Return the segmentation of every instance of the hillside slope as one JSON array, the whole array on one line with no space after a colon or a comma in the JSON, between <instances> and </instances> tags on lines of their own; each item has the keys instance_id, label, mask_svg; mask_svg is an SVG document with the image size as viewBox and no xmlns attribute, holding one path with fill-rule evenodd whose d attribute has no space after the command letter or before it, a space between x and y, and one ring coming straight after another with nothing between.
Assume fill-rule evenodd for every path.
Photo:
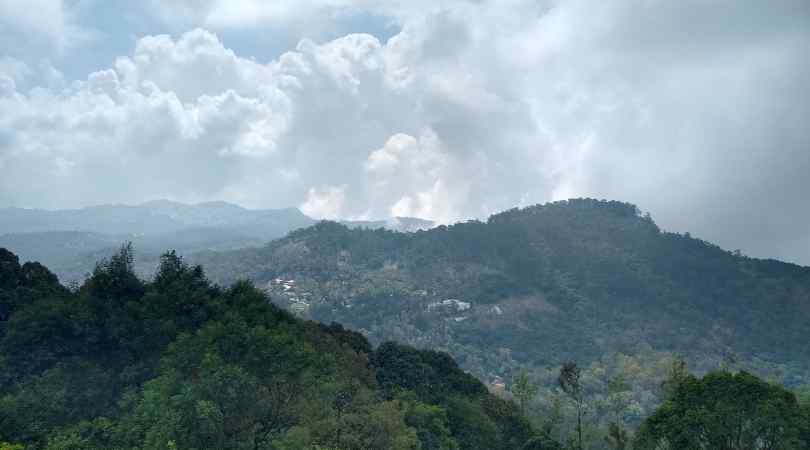
<instances>
[{"instance_id":1,"label":"hillside slope","mask_svg":"<svg viewBox=\"0 0 810 450\"><path fill-rule=\"evenodd\" d=\"M80 282L91 272L96 261L114 254L123 243L132 242L138 253L135 269L141 276L151 277L157 267L160 255L169 247L184 255L206 250L220 251L262 246L270 240L279 238L296 229L313 225L315 221L294 208L255 210L224 202L210 202L195 204L187 204L165 200L156 200L137 205L105 205L69 210L48 210L13 208L0 208L0 246L12 250L24 261L37 261L46 265L57 274L63 283ZM406 232L434 227L434 222L408 217L395 217L388 220L343 222L348 227L370 229L382 228Z\"/></svg>"},{"instance_id":2,"label":"hillside slope","mask_svg":"<svg viewBox=\"0 0 810 450\"><path fill-rule=\"evenodd\" d=\"M376 450L437 449L518 449L536 434L515 405L490 395L483 384L463 371L445 354L387 343L374 350L362 335L335 324L328 326L300 320L268 303L262 292L243 282L224 289L208 284L201 267L190 267L174 254L164 254L154 282L143 282L134 275L129 248L101 263L80 289L68 292L47 269L36 263L19 264L17 256L0 247L0 447L55 450L74 449L229 449L286 450L328 448Z\"/></svg>"},{"instance_id":3,"label":"hillside slope","mask_svg":"<svg viewBox=\"0 0 810 450\"><path fill-rule=\"evenodd\" d=\"M14 208L0 208L0 234L24 232L68 231L81 231L119 235L165 234L175 232L191 227L233 227L249 234L279 236L292 229L311 224L312 220L294 208L262 210L246 209L234 204L223 202L209 202L194 204L187 204L165 200L156 200L136 205L102 205L76 209L52 210Z\"/></svg>"},{"instance_id":4,"label":"hillside slope","mask_svg":"<svg viewBox=\"0 0 810 450\"><path fill-rule=\"evenodd\" d=\"M106 205L70 210L45 210L14 208L0 209L0 246L12 250L25 261L39 261L53 270L63 282L80 282L91 272L96 261L114 254L122 243L129 241L134 243L139 253L136 270L143 276L153 276L161 253L167 248L173 248L185 255L204 250L229 250L261 245L272 239L281 237L291 230L311 225L315 222L294 208L274 210L252 210L224 202L210 202L191 205L163 200L159 200L136 205Z\"/></svg>"},{"instance_id":5,"label":"hillside slope","mask_svg":"<svg viewBox=\"0 0 810 450\"><path fill-rule=\"evenodd\" d=\"M692 237L662 231L633 205L617 202L580 199L505 211L482 222L473 221L411 234L353 229L325 221L257 249L201 254L196 260L205 264L213 279L222 282L248 277L271 293L277 303L305 316L326 322L335 320L362 331L373 343L393 339L421 347L445 349L483 380L512 377L519 368L552 368L569 359L615 370L616 355L661 360L683 354L698 371L707 371L723 364L734 364L795 386L809 379L810 349L804 343L810 341L810 269L777 261L746 258ZM649 392L658 381L650 380Z\"/></svg>"}]
</instances>

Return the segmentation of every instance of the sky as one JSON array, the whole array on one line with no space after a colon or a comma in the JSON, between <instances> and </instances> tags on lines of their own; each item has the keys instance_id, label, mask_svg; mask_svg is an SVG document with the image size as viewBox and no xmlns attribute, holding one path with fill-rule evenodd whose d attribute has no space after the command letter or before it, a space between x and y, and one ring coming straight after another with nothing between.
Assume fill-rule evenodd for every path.
<instances>
[{"instance_id":1,"label":"sky","mask_svg":"<svg viewBox=\"0 0 810 450\"><path fill-rule=\"evenodd\" d=\"M617 2L514 0L273 0L142 0L0 0L0 206L70 208L105 203L135 203L162 198L188 202L223 200L254 208L296 207L316 218L369 219L411 215L445 223L486 216L513 207L576 197L607 198L635 203L666 230L685 232L751 256L776 258L810 265L810 7L807 0L630 0Z\"/></svg>"}]
</instances>

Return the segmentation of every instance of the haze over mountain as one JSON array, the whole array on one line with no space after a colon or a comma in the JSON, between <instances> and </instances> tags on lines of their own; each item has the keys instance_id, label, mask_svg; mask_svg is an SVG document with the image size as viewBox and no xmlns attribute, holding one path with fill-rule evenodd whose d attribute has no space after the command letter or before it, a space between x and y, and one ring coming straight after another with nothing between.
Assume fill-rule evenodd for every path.
<instances>
[{"instance_id":1,"label":"haze over mountain","mask_svg":"<svg viewBox=\"0 0 810 450\"><path fill-rule=\"evenodd\" d=\"M51 210L12 208L0 209L0 233L59 231L82 231L107 234L136 236L144 234L157 235L171 233L190 228L230 228L243 230L259 238L273 238L294 227L308 225L314 222L295 208L276 210L252 210L224 202L207 202L190 205L166 200L157 200L135 205L104 205L65 210Z\"/></svg>"},{"instance_id":2,"label":"haze over mountain","mask_svg":"<svg viewBox=\"0 0 810 450\"><path fill-rule=\"evenodd\" d=\"M123 243L132 241L139 254L137 269L142 276L151 276L157 266L159 255L170 247L185 255L204 250L224 250L260 246L295 229L311 225L316 222L295 208L275 210L251 210L226 202L208 202L196 204L187 204L165 200L156 200L137 205L105 205L69 210L49 210L14 208L0 208L0 247L5 247L17 253L23 261L39 261L52 269L63 282L79 281L92 271L95 262L116 252ZM403 231L414 231L434 226L432 222L413 218L392 218L378 221L344 221L350 227L387 228Z\"/></svg>"},{"instance_id":3,"label":"haze over mountain","mask_svg":"<svg viewBox=\"0 0 810 450\"><path fill-rule=\"evenodd\" d=\"M444 223L486 216L511 207L584 196L617 199L643 205L664 228L695 235L747 254L810 264L810 212L805 197L810 188L810 97L805 87L810 76L810 3L805 0L754 1L718 0L595 2L591 0L328 0L220 0L132 1L2 0L0 12L0 205L62 209L113 203L135 204L164 197L190 202L220 199L257 209L295 207L316 220L416 216Z\"/></svg>"}]
</instances>

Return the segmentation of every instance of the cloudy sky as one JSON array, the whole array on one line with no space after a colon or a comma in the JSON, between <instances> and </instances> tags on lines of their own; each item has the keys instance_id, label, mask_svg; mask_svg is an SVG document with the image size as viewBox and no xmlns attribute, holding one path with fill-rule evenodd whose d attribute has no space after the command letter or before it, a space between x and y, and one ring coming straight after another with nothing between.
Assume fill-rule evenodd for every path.
<instances>
[{"instance_id":1,"label":"cloudy sky","mask_svg":"<svg viewBox=\"0 0 810 450\"><path fill-rule=\"evenodd\" d=\"M810 264L810 3L806 0L747 1L731 0L628 1L452 0L241 0L0 0L0 206L63 208L102 203L133 203L160 198L191 202L219 199L257 208L296 206L316 218L380 218L392 215L418 216L445 222L486 215L510 207L583 196L623 200L637 204L666 229L692 234L745 253Z\"/></svg>"}]
</instances>

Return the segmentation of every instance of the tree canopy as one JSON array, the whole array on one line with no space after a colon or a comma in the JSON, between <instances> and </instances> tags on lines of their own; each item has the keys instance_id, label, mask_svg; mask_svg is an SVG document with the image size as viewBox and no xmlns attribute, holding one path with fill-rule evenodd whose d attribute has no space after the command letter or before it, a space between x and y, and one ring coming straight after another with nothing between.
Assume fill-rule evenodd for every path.
<instances>
[{"instance_id":1,"label":"tree canopy","mask_svg":"<svg viewBox=\"0 0 810 450\"><path fill-rule=\"evenodd\" d=\"M86 282L72 292L66 289L43 267L32 263L21 266L14 255L0 248L0 297L3 309L0 353L0 448L12 450L123 449L382 449L512 449L523 445L536 434L515 405L492 396L478 380L463 372L447 354L422 351L390 343L373 349L362 335L339 326L305 322L269 303L264 293L246 281L224 288L211 284L199 266L190 266L173 252L166 253L152 281L144 281L133 275L133 249L126 245L113 258L100 262Z\"/></svg>"},{"instance_id":2,"label":"tree canopy","mask_svg":"<svg viewBox=\"0 0 810 450\"><path fill-rule=\"evenodd\" d=\"M810 443L803 434L810 427L793 393L780 386L768 383L746 372L732 373L723 371L711 373L701 378L689 375L678 381L665 403L651 416L644 421L636 438L635 448L639 450L669 448L687 450L714 449L719 450L794 450L810 448Z\"/></svg>"}]
</instances>

